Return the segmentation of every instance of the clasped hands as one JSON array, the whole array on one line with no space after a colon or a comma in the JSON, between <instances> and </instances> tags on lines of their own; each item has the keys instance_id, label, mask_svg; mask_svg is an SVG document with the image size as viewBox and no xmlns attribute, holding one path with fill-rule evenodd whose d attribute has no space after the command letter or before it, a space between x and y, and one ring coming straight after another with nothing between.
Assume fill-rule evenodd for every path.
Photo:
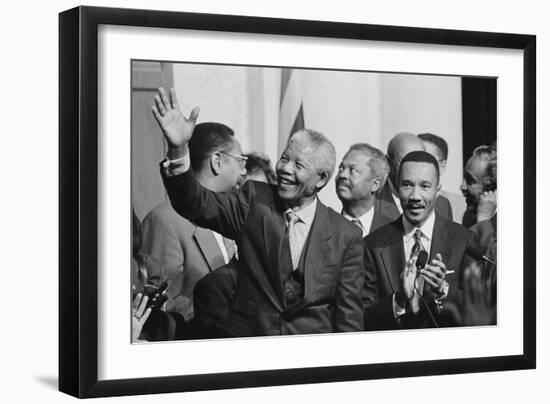
<instances>
[{"instance_id":1,"label":"clasped hands","mask_svg":"<svg viewBox=\"0 0 550 404\"><path fill-rule=\"evenodd\" d=\"M396 302L401 307L406 307L414 313L416 313L420 310L420 306L419 302L421 293L420 284L426 283L438 298L446 296L446 266L442 259L441 254L437 253L434 259L422 269L418 270L416 263L418 257L414 256L408 260L402 273L398 291L396 295Z\"/></svg>"}]
</instances>

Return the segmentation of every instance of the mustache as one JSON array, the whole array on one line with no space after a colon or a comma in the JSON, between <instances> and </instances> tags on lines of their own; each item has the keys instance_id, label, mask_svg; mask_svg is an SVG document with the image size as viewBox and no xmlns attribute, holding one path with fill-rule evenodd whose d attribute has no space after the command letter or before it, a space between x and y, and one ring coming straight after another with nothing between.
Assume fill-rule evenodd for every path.
<instances>
[{"instance_id":1,"label":"mustache","mask_svg":"<svg viewBox=\"0 0 550 404\"><path fill-rule=\"evenodd\" d=\"M336 186L345 185L343 186L351 187L351 184L346 180L337 180L336 182Z\"/></svg>"},{"instance_id":2,"label":"mustache","mask_svg":"<svg viewBox=\"0 0 550 404\"><path fill-rule=\"evenodd\" d=\"M408 203L404 206L409 209L419 208L423 208L426 206L422 203Z\"/></svg>"}]
</instances>

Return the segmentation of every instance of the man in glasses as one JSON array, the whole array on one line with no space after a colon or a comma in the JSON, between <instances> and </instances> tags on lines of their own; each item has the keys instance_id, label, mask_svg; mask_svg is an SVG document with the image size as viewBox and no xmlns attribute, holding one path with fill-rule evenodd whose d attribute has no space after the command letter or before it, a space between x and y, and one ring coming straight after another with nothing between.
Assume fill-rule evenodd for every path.
<instances>
[{"instance_id":1,"label":"man in glasses","mask_svg":"<svg viewBox=\"0 0 550 404\"><path fill-rule=\"evenodd\" d=\"M491 219L496 212L496 189L497 185L496 168L496 148L492 146L483 145L476 148L466 163L464 170L464 178L460 188L464 196L467 205L467 209L463 218L462 224L467 227L471 227L475 224L482 221Z\"/></svg>"},{"instance_id":2,"label":"man in glasses","mask_svg":"<svg viewBox=\"0 0 550 404\"><path fill-rule=\"evenodd\" d=\"M208 229L199 227L176 213L167 199L151 211L143 220L143 236L141 253L152 258L148 274L149 282L157 286L168 279L170 283L166 293L168 298L166 309L176 320L177 326L156 323L154 314L146 325L150 340L169 339L186 339L194 336L194 331L190 325L194 318L193 293L196 283L207 274L227 264L236 257L236 245L233 240L228 239ZM226 192L237 189L246 172L244 168L246 159L242 154L241 147L232 129L220 123L209 122L198 124L194 129L195 135L189 143L189 153L190 163L197 180L204 187L215 192ZM169 319L159 321L169 323Z\"/></svg>"},{"instance_id":3,"label":"man in glasses","mask_svg":"<svg viewBox=\"0 0 550 404\"><path fill-rule=\"evenodd\" d=\"M328 182L335 169L335 148L325 136L312 130L301 130L290 136L285 149L276 165L277 185L248 180L238 192L214 193L200 184L189 164L189 148L197 133L193 132L199 112L198 108L193 109L187 119L181 113L173 88L169 96L160 88L153 107L153 112L168 144L167 158L161 170L167 191L176 211L196 223L219 232L226 237L235 239L239 248L238 275L234 300L222 328L227 336L245 336L363 331L363 310L361 294L364 283L362 234L359 228L319 201L316 195Z\"/></svg>"}]
</instances>

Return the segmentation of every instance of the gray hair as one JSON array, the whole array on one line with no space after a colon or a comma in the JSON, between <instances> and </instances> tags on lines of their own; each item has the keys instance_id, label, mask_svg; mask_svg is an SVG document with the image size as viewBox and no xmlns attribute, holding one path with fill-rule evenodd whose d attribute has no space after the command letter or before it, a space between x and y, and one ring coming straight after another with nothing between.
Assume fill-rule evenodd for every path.
<instances>
[{"instance_id":1,"label":"gray hair","mask_svg":"<svg viewBox=\"0 0 550 404\"><path fill-rule=\"evenodd\" d=\"M367 143L356 143L351 146L346 155L353 151L357 151L362 153L369 158L368 163L367 163L371 171L375 177L381 179L381 185L378 192L380 192L384 185L388 177L390 168L386 157L382 151L372 146Z\"/></svg>"},{"instance_id":2,"label":"gray hair","mask_svg":"<svg viewBox=\"0 0 550 404\"><path fill-rule=\"evenodd\" d=\"M336 153L334 145L330 142L326 136L319 132L308 129L303 129L296 132L289 137L287 144L288 145L297 140L303 141L310 146L312 150L311 157L314 164L319 174L323 173L327 175L327 183L334 173L336 162Z\"/></svg>"},{"instance_id":3,"label":"gray hair","mask_svg":"<svg viewBox=\"0 0 550 404\"><path fill-rule=\"evenodd\" d=\"M496 148L492 146L482 145L474 149L472 156L477 158L487 163L484 175L482 179L483 189L488 191L497 189L497 153Z\"/></svg>"}]
</instances>

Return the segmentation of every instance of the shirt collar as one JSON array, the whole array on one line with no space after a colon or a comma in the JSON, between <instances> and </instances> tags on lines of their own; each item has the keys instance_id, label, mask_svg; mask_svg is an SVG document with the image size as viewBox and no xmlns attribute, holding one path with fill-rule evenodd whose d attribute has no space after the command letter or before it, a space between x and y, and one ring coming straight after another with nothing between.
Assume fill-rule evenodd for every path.
<instances>
[{"instance_id":1,"label":"shirt collar","mask_svg":"<svg viewBox=\"0 0 550 404\"><path fill-rule=\"evenodd\" d=\"M350 221L357 219L358 219L363 228L367 232L369 231L370 225L371 224L374 213L374 207L371 207L368 211L359 217L357 218L353 217L348 214L344 212L342 213L344 217L345 218Z\"/></svg>"},{"instance_id":2,"label":"shirt collar","mask_svg":"<svg viewBox=\"0 0 550 404\"><path fill-rule=\"evenodd\" d=\"M409 241L414 235L416 229L420 229L422 232L422 236L426 238L431 241L432 240L433 232L435 221L435 213L433 209L426 221L420 227L416 227L407 220L404 214L402 216L402 220L404 228L404 236L405 240Z\"/></svg>"},{"instance_id":3,"label":"shirt collar","mask_svg":"<svg viewBox=\"0 0 550 404\"><path fill-rule=\"evenodd\" d=\"M318 200L316 196L314 201L308 205L299 209L293 210L289 208L285 212L293 211L300 220L302 222L308 226L311 225L315 216Z\"/></svg>"}]
</instances>

